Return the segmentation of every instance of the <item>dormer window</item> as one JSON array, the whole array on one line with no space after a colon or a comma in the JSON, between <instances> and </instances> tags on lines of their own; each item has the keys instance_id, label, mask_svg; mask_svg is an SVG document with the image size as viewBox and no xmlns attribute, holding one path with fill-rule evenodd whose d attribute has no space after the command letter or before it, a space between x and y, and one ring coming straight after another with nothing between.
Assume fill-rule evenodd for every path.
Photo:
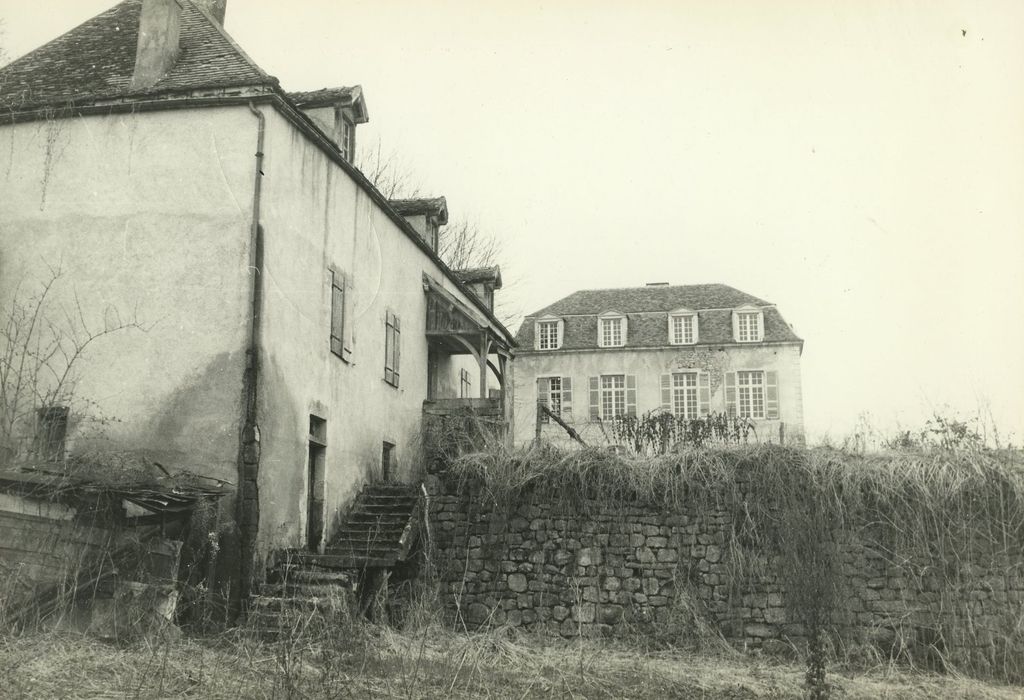
<instances>
[{"instance_id":1,"label":"dormer window","mask_svg":"<svg viewBox=\"0 0 1024 700\"><path fill-rule=\"evenodd\" d=\"M351 162L354 156L355 148L355 124L343 113L340 114L339 147L341 154L347 161Z\"/></svg>"},{"instance_id":2,"label":"dormer window","mask_svg":"<svg viewBox=\"0 0 1024 700\"><path fill-rule=\"evenodd\" d=\"M741 343L752 342L761 342L764 336L763 319L763 312L753 307L744 307L733 311L733 320L734 340Z\"/></svg>"},{"instance_id":3,"label":"dormer window","mask_svg":"<svg viewBox=\"0 0 1024 700\"><path fill-rule=\"evenodd\" d=\"M547 318L537 321L535 327L536 349L541 350L553 350L561 348L563 340L564 328L564 323L561 319L551 318Z\"/></svg>"},{"instance_id":4,"label":"dormer window","mask_svg":"<svg viewBox=\"0 0 1024 700\"><path fill-rule=\"evenodd\" d=\"M673 345L688 345L695 344L698 340L698 317L696 312L685 310L680 310L669 315L669 324L668 331L669 343Z\"/></svg>"},{"instance_id":5,"label":"dormer window","mask_svg":"<svg viewBox=\"0 0 1024 700\"><path fill-rule=\"evenodd\" d=\"M623 315L614 313L608 313L599 317L598 322L598 347L621 347L625 345L627 334L627 323L626 319Z\"/></svg>"}]
</instances>

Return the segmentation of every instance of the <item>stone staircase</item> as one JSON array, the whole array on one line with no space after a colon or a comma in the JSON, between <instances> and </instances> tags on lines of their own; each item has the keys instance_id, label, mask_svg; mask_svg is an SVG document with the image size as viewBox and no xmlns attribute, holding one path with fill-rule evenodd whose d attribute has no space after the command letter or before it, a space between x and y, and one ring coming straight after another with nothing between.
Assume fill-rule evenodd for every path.
<instances>
[{"instance_id":1,"label":"stone staircase","mask_svg":"<svg viewBox=\"0 0 1024 700\"><path fill-rule=\"evenodd\" d=\"M299 550L287 550L279 552L264 584L250 602L249 617L262 635L273 638L293 637L315 625L329 624L333 616L348 614L357 598L387 579L382 573L407 559L418 534L417 524L422 508L419 486L406 484L375 484L366 486L358 496L346 520L322 554Z\"/></svg>"}]
</instances>

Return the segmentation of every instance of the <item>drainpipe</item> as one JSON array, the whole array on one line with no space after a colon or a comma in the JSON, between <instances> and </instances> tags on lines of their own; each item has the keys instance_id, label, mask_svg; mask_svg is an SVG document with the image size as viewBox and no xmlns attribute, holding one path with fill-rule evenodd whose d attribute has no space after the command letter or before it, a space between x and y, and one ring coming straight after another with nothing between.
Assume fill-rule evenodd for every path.
<instances>
[{"instance_id":1,"label":"drainpipe","mask_svg":"<svg viewBox=\"0 0 1024 700\"><path fill-rule=\"evenodd\" d=\"M260 433L257 414L258 398L260 320L263 290L263 232L260 220L266 116L250 102L248 107L258 120L257 145L255 156L254 186L250 238L250 269L252 274L251 311L249 322L249 334L243 383L242 424L238 465L239 476L236 503L236 519L238 526L240 551L239 572L240 576L239 587L240 601L243 605L250 595L254 571L255 548L259 525L259 493L258 480L260 461Z\"/></svg>"}]
</instances>

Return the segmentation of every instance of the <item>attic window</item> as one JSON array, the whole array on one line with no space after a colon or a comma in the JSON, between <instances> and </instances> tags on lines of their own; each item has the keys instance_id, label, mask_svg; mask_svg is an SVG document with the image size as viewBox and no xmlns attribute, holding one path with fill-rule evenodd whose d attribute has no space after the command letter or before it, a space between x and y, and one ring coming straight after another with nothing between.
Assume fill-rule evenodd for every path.
<instances>
[{"instance_id":1,"label":"attic window","mask_svg":"<svg viewBox=\"0 0 1024 700\"><path fill-rule=\"evenodd\" d=\"M734 312L733 316L734 330L734 337L736 341L741 343L748 342L760 342L763 338L763 314L760 310L746 309L741 309Z\"/></svg>"},{"instance_id":2,"label":"attic window","mask_svg":"<svg viewBox=\"0 0 1024 700\"><path fill-rule=\"evenodd\" d=\"M351 162L355 147L355 124L346 116L342 114L340 118L339 141L339 147L341 154L346 160Z\"/></svg>"},{"instance_id":3,"label":"attic window","mask_svg":"<svg viewBox=\"0 0 1024 700\"><path fill-rule=\"evenodd\" d=\"M559 319L544 319L537 322L535 328L535 335L537 340L536 349L541 350L551 350L558 349L562 346L564 329L563 321Z\"/></svg>"},{"instance_id":4,"label":"attic window","mask_svg":"<svg viewBox=\"0 0 1024 700\"><path fill-rule=\"evenodd\" d=\"M669 315L669 325L668 329L669 337L669 343L673 345L686 345L695 344L698 339L698 315L694 312L676 312Z\"/></svg>"},{"instance_id":5,"label":"attic window","mask_svg":"<svg viewBox=\"0 0 1024 700\"><path fill-rule=\"evenodd\" d=\"M598 343L599 347L621 347L625 345L627 327L626 318L618 314L607 314L599 317L598 330Z\"/></svg>"}]
</instances>

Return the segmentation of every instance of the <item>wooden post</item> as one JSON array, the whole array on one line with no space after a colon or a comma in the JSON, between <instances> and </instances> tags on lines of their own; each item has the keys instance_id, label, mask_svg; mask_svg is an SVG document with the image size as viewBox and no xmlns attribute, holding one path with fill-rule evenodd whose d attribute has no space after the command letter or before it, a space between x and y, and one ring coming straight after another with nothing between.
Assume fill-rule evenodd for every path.
<instances>
[{"instance_id":1,"label":"wooden post","mask_svg":"<svg viewBox=\"0 0 1024 700\"><path fill-rule=\"evenodd\" d=\"M536 406L535 445L539 445L541 441L542 431L542 426L543 404L539 399Z\"/></svg>"}]
</instances>

